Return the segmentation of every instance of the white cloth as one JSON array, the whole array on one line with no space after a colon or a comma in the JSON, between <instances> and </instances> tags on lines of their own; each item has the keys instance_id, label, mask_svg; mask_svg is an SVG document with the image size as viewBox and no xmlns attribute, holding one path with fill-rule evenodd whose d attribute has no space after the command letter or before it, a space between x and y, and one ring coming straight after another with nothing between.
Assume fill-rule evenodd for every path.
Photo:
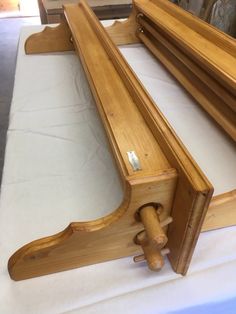
<instances>
[{"instance_id":1,"label":"white cloth","mask_svg":"<svg viewBox=\"0 0 236 314\"><path fill-rule=\"evenodd\" d=\"M23 30L19 47L14 93L11 110L0 204L0 313L9 314L42 313L46 314L63 313L135 313L182 313L191 307L194 312L197 305L204 305L200 312L214 308L214 302L218 302L230 311L235 308L236 290L236 252L235 247L236 227L213 231L201 234L187 277L181 277L172 271L168 261L159 273L150 272L144 263L134 264L131 257L14 283L9 277L7 270L7 260L14 251L24 244L40 237L50 235L62 230L72 221L93 219L104 215L114 210L122 200L123 195L117 172L99 119L78 58L73 53L63 54L25 56L23 50L24 39L32 32L38 31L41 27L28 27ZM174 116L186 117L188 106L194 106L193 117L197 116L201 121L199 110L192 101L163 69L153 59L143 48L137 47L121 48L122 52L136 69L150 92L154 91L153 97L157 99L158 104L173 123ZM185 118L183 123L176 122L175 128L183 140L189 137L191 145L192 134L201 134L202 130L194 132L192 123ZM200 139L197 143L198 149L202 154L199 160L204 164L207 146L203 149ZM233 147L223 141L224 152L228 152L230 163ZM227 189L236 186L229 175L229 181ZM176 107L184 103L184 114ZM212 146L220 150L220 156L222 147L213 142ZM220 182L218 190L225 187ZM221 131L216 132L223 139ZM184 126L183 132L177 127ZM204 122L199 122L203 128Z\"/></svg>"}]
</instances>

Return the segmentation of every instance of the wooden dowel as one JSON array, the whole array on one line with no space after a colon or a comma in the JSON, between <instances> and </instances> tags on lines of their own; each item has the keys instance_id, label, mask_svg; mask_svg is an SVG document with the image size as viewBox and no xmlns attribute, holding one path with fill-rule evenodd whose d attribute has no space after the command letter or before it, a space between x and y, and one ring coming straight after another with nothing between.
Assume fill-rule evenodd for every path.
<instances>
[{"instance_id":1,"label":"wooden dowel","mask_svg":"<svg viewBox=\"0 0 236 314\"><path fill-rule=\"evenodd\" d=\"M150 245L150 243L144 243L142 246L143 252L148 265L149 269L153 271L157 271L161 269L164 265L164 259L162 255L161 254L160 250L156 249L153 245Z\"/></svg>"},{"instance_id":2,"label":"wooden dowel","mask_svg":"<svg viewBox=\"0 0 236 314\"><path fill-rule=\"evenodd\" d=\"M144 254L140 254L142 255L135 256L133 259L134 262L136 263L141 262L146 260L146 259Z\"/></svg>"},{"instance_id":3,"label":"wooden dowel","mask_svg":"<svg viewBox=\"0 0 236 314\"><path fill-rule=\"evenodd\" d=\"M170 253L170 249L169 248L165 248L161 250L161 254L163 257L169 254Z\"/></svg>"},{"instance_id":4,"label":"wooden dowel","mask_svg":"<svg viewBox=\"0 0 236 314\"><path fill-rule=\"evenodd\" d=\"M160 222L161 227L164 227L173 222L173 218L171 217L167 217L166 219Z\"/></svg>"},{"instance_id":5,"label":"wooden dowel","mask_svg":"<svg viewBox=\"0 0 236 314\"><path fill-rule=\"evenodd\" d=\"M145 256L144 254L140 254L142 255L135 256L133 259L135 263L141 262L146 260ZM165 248L161 250L161 254L163 257L170 253L170 250L167 248Z\"/></svg>"},{"instance_id":6,"label":"wooden dowel","mask_svg":"<svg viewBox=\"0 0 236 314\"><path fill-rule=\"evenodd\" d=\"M148 240L149 240L150 244L155 245L160 248L162 248L167 242L167 237L162 228L160 224L159 218L156 210L155 207L151 206L145 206L147 207L143 207L140 211L140 217L143 224L144 225Z\"/></svg>"}]
</instances>

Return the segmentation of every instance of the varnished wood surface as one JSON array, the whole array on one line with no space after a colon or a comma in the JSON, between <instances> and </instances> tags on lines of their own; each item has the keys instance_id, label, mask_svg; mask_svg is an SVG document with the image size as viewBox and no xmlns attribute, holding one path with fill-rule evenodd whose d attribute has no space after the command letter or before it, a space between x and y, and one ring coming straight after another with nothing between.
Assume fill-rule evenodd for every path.
<instances>
[{"instance_id":1,"label":"varnished wood surface","mask_svg":"<svg viewBox=\"0 0 236 314\"><path fill-rule=\"evenodd\" d=\"M12 256L9 262L9 271L13 279L18 280L108 260L142 252L140 247L135 244L134 239L137 233L141 231L143 227L134 217L139 207L151 202L160 202L164 209L160 218L161 222L171 215L173 220L168 229L168 247L170 251L169 258L173 268L176 272L186 274L213 192L213 188L204 175L139 81L87 4L82 0L78 6L70 5L65 6L66 17L73 37L73 42L82 62L102 119L124 184L125 196L123 203L113 214L98 220L86 223L72 223L63 233L44 239L40 239L23 247ZM116 24L107 29L116 44L137 42L137 22L133 17L123 24ZM227 69L223 63L213 69L209 59L206 64L217 79L216 85L223 83L228 89L232 88L232 75L226 79L221 77L220 72L224 77ZM140 160L142 170L135 172L128 161L127 154L129 150L134 150ZM143 11L148 1L142 0L137 0L138 4L134 12ZM51 42L46 43L50 35L42 40L43 49L50 49ZM211 209L218 208L217 202L214 198ZM130 33L125 35L125 23L128 27ZM183 62L180 67L184 73L183 65L188 69L188 65ZM227 42L227 54L231 43ZM148 8L148 17L153 14ZM32 46L37 38L32 38ZM184 60L180 54L178 58Z\"/></svg>"}]
</instances>

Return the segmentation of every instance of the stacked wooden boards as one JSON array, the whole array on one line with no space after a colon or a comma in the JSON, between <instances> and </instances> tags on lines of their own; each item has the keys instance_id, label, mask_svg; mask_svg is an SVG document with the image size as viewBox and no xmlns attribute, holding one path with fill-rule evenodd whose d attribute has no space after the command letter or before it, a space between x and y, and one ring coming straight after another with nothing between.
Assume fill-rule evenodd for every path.
<instances>
[{"instance_id":1,"label":"stacked wooden boards","mask_svg":"<svg viewBox=\"0 0 236 314\"><path fill-rule=\"evenodd\" d=\"M137 241L137 237L144 228L148 235L150 230L146 223L141 223L137 216L142 208L157 208L161 226L167 221L170 214L173 220L168 229L168 241L167 245L170 250L169 258L175 271L182 274L186 273L213 191L212 186L194 161L162 114L156 106L116 47L114 43L84 1L77 6L69 5L64 8L68 24L64 23L56 29L48 29L29 38L26 43L26 52L31 53L70 50L72 42L80 57L86 73L112 148L124 186L124 200L120 207L112 214L102 219L85 223L73 223L64 231L57 235L35 241L22 248L13 255L9 262L9 270L12 278L18 280L90 264L142 252L142 248ZM135 1L134 14L125 24L117 24L108 31L115 40L120 42L125 41L136 42L140 39L135 35L139 28L138 21L140 17ZM142 167L134 167L135 159L130 161L129 154L132 150ZM56 39L60 31L60 45Z\"/></svg>"},{"instance_id":2,"label":"stacked wooden boards","mask_svg":"<svg viewBox=\"0 0 236 314\"><path fill-rule=\"evenodd\" d=\"M138 18L138 22L141 26L138 36L140 39L200 104L218 123L232 138L236 142L236 49L235 40L218 31L214 28L187 14L177 6L171 5L164 0L150 1L138 1L136 5L140 13Z\"/></svg>"}]
</instances>

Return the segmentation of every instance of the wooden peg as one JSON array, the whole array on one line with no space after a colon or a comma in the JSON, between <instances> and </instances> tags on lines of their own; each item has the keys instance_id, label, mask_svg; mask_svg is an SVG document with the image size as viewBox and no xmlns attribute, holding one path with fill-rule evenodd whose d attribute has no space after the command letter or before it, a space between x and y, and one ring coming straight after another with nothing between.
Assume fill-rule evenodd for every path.
<instances>
[{"instance_id":1,"label":"wooden peg","mask_svg":"<svg viewBox=\"0 0 236 314\"><path fill-rule=\"evenodd\" d=\"M162 255L161 254L160 250L156 249L153 245L150 245L150 243L145 243L142 247L147 264L150 270L155 271L159 271L164 265L164 259Z\"/></svg>"},{"instance_id":2,"label":"wooden peg","mask_svg":"<svg viewBox=\"0 0 236 314\"><path fill-rule=\"evenodd\" d=\"M169 216L170 217L168 217L162 221L160 223L161 227L164 227L168 225L173 222L173 218Z\"/></svg>"},{"instance_id":3,"label":"wooden peg","mask_svg":"<svg viewBox=\"0 0 236 314\"><path fill-rule=\"evenodd\" d=\"M146 260L145 255L143 254L140 255L136 256L133 258L134 263L135 262L136 263L141 262ZM171 251L167 248L165 248L161 250L161 254L163 257L169 254L170 252Z\"/></svg>"},{"instance_id":4,"label":"wooden peg","mask_svg":"<svg viewBox=\"0 0 236 314\"><path fill-rule=\"evenodd\" d=\"M151 206L146 206L140 209L140 217L143 224L145 228L146 233L149 240L150 244L154 245L160 248L164 247L168 240L167 237L162 228L160 222L156 209L154 206L150 205Z\"/></svg>"},{"instance_id":5,"label":"wooden peg","mask_svg":"<svg viewBox=\"0 0 236 314\"><path fill-rule=\"evenodd\" d=\"M137 244L141 244L144 254L134 257L134 262L138 262L146 260L148 265L149 269L153 271L157 271L161 269L164 265L164 260L163 256L169 253L169 249L166 249L160 250L157 246L150 242L145 231L143 231L137 235L136 240Z\"/></svg>"}]
</instances>

